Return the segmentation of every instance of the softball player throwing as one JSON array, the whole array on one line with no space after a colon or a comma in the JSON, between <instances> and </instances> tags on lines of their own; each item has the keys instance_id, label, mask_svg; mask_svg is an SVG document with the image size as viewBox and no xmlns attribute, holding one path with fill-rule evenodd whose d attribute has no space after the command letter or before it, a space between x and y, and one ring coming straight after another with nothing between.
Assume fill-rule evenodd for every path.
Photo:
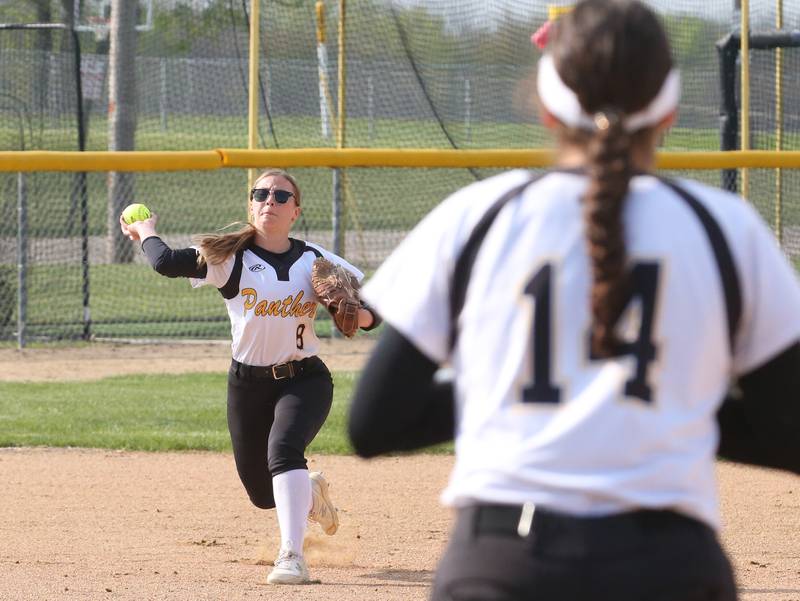
<instances>
[{"instance_id":1,"label":"softball player throwing","mask_svg":"<svg viewBox=\"0 0 800 601\"><path fill-rule=\"evenodd\" d=\"M559 167L539 177L517 170L463 188L431 212L383 264L362 292L388 323L353 398L349 426L354 447L364 457L455 438L456 462L442 501L458 509L457 521L434 583L433 600L685 600L730 601L737 597L732 569L716 538L720 523L714 468L716 452L739 461L800 471L800 403L800 284L758 213L740 198L693 181L663 179L652 173L657 142L675 118L681 82L658 17L639 1L585 0L557 22L538 70L538 90L543 122L557 134ZM441 365L449 365L454 375L450 383L436 376Z\"/></svg>"},{"instance_id":2,"label":"softball player throwing","mask_svg":"<svg viewBox=\"0 0 800 601\"><path fill-rule=\"evenodd\" d=\"M142 249L157 273L170 277L188 277L194 287L209 285L216 287L224 298L232 324L232 361L228 376L227 417L237 471L252 503L262 509L276 508L282 546L267 582L275 584L305 583L310 579L302 551L307 519L315 520L329 536L338 529L338 515L328 493L328 484L320 472L308 472L304 451L323 425L332 404L333 383L329 371L317 354L319 342L313 327L317 304L311 284L312 263L321 256L341 265L361 279L363 274L343 259L311 243L289 237L289 230L301 213L300 190L294 178L283 171L273 170L260 174L251 192L248 206L252 222L236 232L200 236L197 248L172 250L155 234L156 216L129 225L120 217L122 232L134 240L142 240ZM358 308L358 325L368 330L379 324L376 315L367 307Z\"/></svg>"}]
</instances>

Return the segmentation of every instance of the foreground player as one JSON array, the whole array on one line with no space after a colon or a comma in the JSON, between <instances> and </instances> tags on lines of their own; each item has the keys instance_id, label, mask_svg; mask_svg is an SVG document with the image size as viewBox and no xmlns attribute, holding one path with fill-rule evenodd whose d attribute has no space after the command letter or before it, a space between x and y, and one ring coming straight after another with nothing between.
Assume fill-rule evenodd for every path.
<instances>
[{"instance_id":1,"label":"foreground player","mask_svg":"<svg viewBox=\"0 0 800 601\"><path fill-rule=\"evenodd\" d=\"M200 236L198 248L171 250L156 234L157 216L128 225L119 217L123 234L142 242L143 251L156 271L165 276L190 278L193 286L211 285L218 288L226 303L231 322L233 359L228 375L227 415L235 462L239 476L253 504L262 509L276 508L282 544L268 581L273 584L296 584L310 581L302 551L307 519L317 521L329 536L337 532L338 514L328 494L328 484L319 472L308 473L304 452L324 423L332 403L333 382L326 366L316 354L320 345L313 326L317 305L311 283L312 263L322 255L362 278L362 274L342 259L312 244L289 237L290 228L301 212L299 187L293 177L283 171L273 170L262 173L254 184L247 207L252 221L237 232ZM367 308L358 309L359 326L369 329L379 324L375 314Z\"/></svg>"},{"instance_id":2,"label":"foreground player","mask_svg":"<svg viewBox=\"0 0 800 601\"><path fill-rule=\"evenodd\" d=\"M456 438L456 463L442 500L458 508L456 525L433 586L434 600L684 600L729 601L737 598L733 573L716 537L720 522L714 468L716 452L743 462L800 471L800 402L800 288L795 274L757 213L740 198L689 180L671 181L651 175L658 139L674 120L681 87L659 19L643 4L626 0L585 0L555 23L547 54L540 60L538 82L543 121L558 136L558 168L538 178L517 170L464 188L435 208L386 261L362 292L388 324L364 371L352 404L349 426L354 448L364 457ZM434 375L441 364L451 364L454 383L441 382ZM735 377L737 396L726 398Z\"/></svg>"}]
</instances>

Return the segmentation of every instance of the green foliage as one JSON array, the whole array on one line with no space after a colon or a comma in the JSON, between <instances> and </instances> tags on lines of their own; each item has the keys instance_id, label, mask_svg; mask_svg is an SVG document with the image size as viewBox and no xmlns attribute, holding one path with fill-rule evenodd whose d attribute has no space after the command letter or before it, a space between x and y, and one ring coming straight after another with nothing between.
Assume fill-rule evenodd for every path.
<instances>
[{"instance_id":1,"label":"green foliage","mask_svg":"<svg viewBox=\"0 0 800 601\"><path fill-rule=\"evenodd\" d=\"M182 55L191 50L194 39L203 34L204 23L195 18L194 12L189 6L182 4L177 4L171 11L157 10L154 16L154 30L158 35L149 35L149 31L142 34L142 47L150 49L157 56L163 56Z\"/></svg>"},{"instance_id":2,"label":"green foliage","mask_svg":"<svg viewBox=\"0 0 800 601\"><path fill-rule=\"evenodd\" d=\"M138 34L138 53L143 56L169 57L206 54L201 48L211 46L218 50L223 49L223 55L234 56L234 49L229 47L231 38L234 34L232 18L238 20L241 14L241 3L228 0L219 0L207 3L203 8L195 8L192 3L179 2L169 5L154 1L153 10L153 28L149 31L143 31ZM248 31L243 24L239 22L240 45L246 52Z\"/></svg>"},{"instance_id":3,"label":"green foliage","mask_svg":"<svg viewBox=\"0 0 800 601\"><path fill-rule=\"evenodd\" d=\"M664 23L669 35L674 57L679 64L686 66L701 61L707 61L709 56L715 57L714 44L722 37L723 31L719 23L688 15L672 15L668 14L663 17Z\"/></svg>"},{"instance_id":4,"label":"green foliage","mask_svg":"<svg viewBox=\"0 0 800 601\"><path fill-rule=\"evenodd\" d=\"M2 7L2 12L0 12L0 16L3 22L14 23L20 23L33 22L35 19L35 8L33 2L24 1L22 2L12 2Z\"/></svg>"}]
</instances>

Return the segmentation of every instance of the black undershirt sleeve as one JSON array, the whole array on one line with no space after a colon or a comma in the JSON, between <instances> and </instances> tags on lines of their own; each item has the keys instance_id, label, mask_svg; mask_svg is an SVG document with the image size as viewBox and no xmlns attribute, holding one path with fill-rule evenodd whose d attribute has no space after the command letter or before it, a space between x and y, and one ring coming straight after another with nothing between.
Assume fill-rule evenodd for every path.
<instances>
[{"instance_id":1,"label":"black undershirt sleeve","mask_svg":"<svg viewBox=\"0 0 800 601\"><path fill-rule=\"evenodd\" d=\"M725 400L717 414L720 431L719 456L732 461L800 473L800 340L763 365L751 372L739 378L736 388Z\"/></svg>"},{"instance_id":2,"label":"black undershirt sleeve","mask_svg":"<svg viewBox=\"0 0 800 601\"><path fill-rule=\"evenodd\" d=\"M365 331L369 331L374 329L378 327L382 323L382 319L375 309L370 306L362 300L360 302L362 308L363 308L370 312L373 318L373 322L370 326L362 328Z\"/></svg>"},{"instance_id":3,"label":"black undershirt sleeve","mask_svg":"<svg viewBox=\"0 0 800 601\"><path fill-rule=\"evenodd\" d=\"M436 382L433 376L439 367L388 324L363 372L351 404L348 427L351 440L357 454L364 458L390 452L416 449L453 439L455 430L455 415L452 382ZM800 473L800 342L797 342L760 367L739 378L736 390L727 397L717 414L720 433L718 453L721 458L737 462Z\"/></svg>"},{"instance_id":4,"label":"black undershirt sleeve","mask_svg":"<svg viewBox=\"0 0 800 601\"><path fill-rule=\"evenodd\" d=\"M142 243L142 249L153 269L162 275L173 278L180 277L205 278L207 273L207 265L197 266L198 251L194 248L172 249L158 236L152 236L145 239Z\"/></svg>"},{"instance_id":5,"label":"black undershirt sleeve","mask_svg":"<svg viewBox=\"0 0 800 601\"><path fill-rule=\"evenodd\" d=\"M350 406L348 424L349 436L357 454L365 458L391 452L417 449L453 439L455 428L454 398L452 382L440 382L433 377L439 367L396 330L387 324L363 371Z\"/></svg>"}]
</instances>

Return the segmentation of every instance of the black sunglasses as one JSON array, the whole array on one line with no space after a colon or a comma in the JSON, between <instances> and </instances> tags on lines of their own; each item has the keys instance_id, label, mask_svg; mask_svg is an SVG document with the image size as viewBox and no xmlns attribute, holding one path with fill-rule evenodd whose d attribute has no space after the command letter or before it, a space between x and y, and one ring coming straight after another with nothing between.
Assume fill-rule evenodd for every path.
<instances>
[{"instance_id":1,"label":"black sunglasses","mask_svg":"<svg viewBox=\"0 0 800 601\"><path fill-rule=\"evenodd\" d=\"M290 198L294 196L293 192L287 190L264 188L253 188L251 191L251 200L258 202L263 202L267 200L272 193L276 203L281 204L285 204Z\"/></svg>"}]
</instances>

